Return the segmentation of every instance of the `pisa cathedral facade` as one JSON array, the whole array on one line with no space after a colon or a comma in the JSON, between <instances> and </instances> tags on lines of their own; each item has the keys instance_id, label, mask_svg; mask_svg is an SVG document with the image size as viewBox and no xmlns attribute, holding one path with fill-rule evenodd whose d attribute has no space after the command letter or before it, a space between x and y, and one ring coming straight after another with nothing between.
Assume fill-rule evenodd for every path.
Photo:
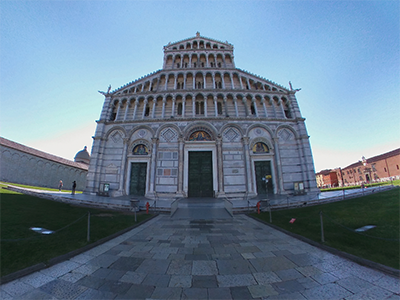
<instances>
[{"instance_id":1,"label":"pisa cathedral facade","mask_svg":"<svg viewBox=\"0 0 400 300\"><path fill-rule=\"evenodd\" d=\"M109 185L110 195L114 197L126 195L167 198L174 199L178 197L217 197L240 198L266 194L292 194L296 187L304 187L305 192L317 191L313 161L306 127L295 96L296 90L287 88L235 67L232 44L204 37L197 33L195 37L165 45L163 68L112 91L100 92L106 97L94 138L85 192L91 194L100 193L105 184Z\"/></svg>"}]
</instances>

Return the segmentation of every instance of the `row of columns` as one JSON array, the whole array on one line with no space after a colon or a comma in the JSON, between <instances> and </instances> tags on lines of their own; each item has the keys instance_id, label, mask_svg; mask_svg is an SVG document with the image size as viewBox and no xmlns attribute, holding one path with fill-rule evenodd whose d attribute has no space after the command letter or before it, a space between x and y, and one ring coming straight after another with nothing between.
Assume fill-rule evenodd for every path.
<instances>
[{"instance_id":1,"label":"row of columns","mask_svg":"<svg viewBox=\"0 0 400 300\"><path fill-rule=\"evenodd\" d=\"M220 74L220 72L211 72L212 80L212 87L207 87L206 77L207 78L208 71L205 75L201 72L202 80L196 82L196 78L198 74L194 74L188 73L192 75L192 85L191 89L199 89L198 83L202 86L199 88L204 89L208 88L210 89L217 89L219 88L226 89L226 85L224 77L225 74ZM131 93L140 93L153 91L158 91L161 83L161 76L156 78L137 86L131 88ZM249 78L237 75L239 83L238 87L234 84L234 74L228 73L230 78L231 89L246 89L251 90L251 86ZM178 79L179 74L172 74L174 77L174 84L173 89L187 89L187 73L183 73L183 82L179 82ZM164 90L168 90L168 81L171 74L163 74L165 77ZM259 90L268 91L262 83L257 82L257 88L259 85ZM218 74L220 75L221 81L216 81L216 76ZM221 83L221 87L219 87L219 83Z\"/></svg>"},{"instance_id":2,"label":"row of columns","mask_svg":"<svg viewBox=\"0 0 400 300\"><path fill-rule=\"evenodd\" d=\"M210 65L210 61L209 59L210 55L204 55L206 59L205 66L201 66L201 63L204 63L200 60L202 56L202 55L193 54L189 55L189 54L175 54L172 58L172 68L186 68L205 67L219 67L226 68L227 66L225 56L221 54L219 56L218 54L214 55L213 54L214 58L212 62L214 65ZM185 64L184 58L185 60L185 55L189 57L188 65L187 67L183 64ZM192 57L196 57L197 59L196 63L199 65L194 66L194 63L192 63ZM167 68L168 59L169 55L165 57L165 63L164 68ZM231 61L232 67L233 65L233 60L231 56L230 57ZM220 56L223 62L219 62L218 59ZM177 66L178 62L177 59L181 59L180 60L179 62L180 66L179 67ZM224 65L218 66L218 65L218 63L222 63ZM178 55L181 57L179 58L178 57Z\"/></svg>"},{"instance_id":3,"label":"row of columns","mask_svg":"<svg viewBox=\"0 0 400 300\"><path fill-rule=\"evenodd\" d=\"M257 106L257 98L251 98L251 107L253 107L255 117L263 117L268 118L269 116L267 110L265 97L261 101L264 116L261 116ZM131 105L127 103L124 105L122 102L117 105L116 115L114 120L118 120L120 118L121 110L125 107L123 121L126 121L128 117L128 111ZM207 99L196 100L195 97L192 97L192 117L196 117L195 103L198 101L204 101L204 116L208 118L208 112ZM145 119L148 106L148 100L144 98L143 107L141 114L141 119ZM136 99L134 103L134 109L132 117L132 120L138 119L137 116L137 112L140 100ZM164 96L162 100L162 110L161 117L165 119L166 111L167 98ZM247 97L243 97L242 101L245 108L245 113L246 117L253 115L249 110L247 103ZM151 118L155 118L155 113L158 97L155 97L152 102ZM213 99L215 116L218 117L218 97L214 95ZM171 117L175 117L176 98L173 95L172 102ZM223 101L225 113L225 116L228 116L228 97L224 96ZM274 103L275 102L272 98L267 102L272 106L274 113L274 118L278 115ZM239 117L237 98L233 98L233 102L235 110L235 116ZM282 114L285 118L285 111L284 111L282 99L279 99L278 104ZM186 99L182 97L182 117L185 117L185 109ZM111 106L111 114L116 106Z\"/></svg>"}]
</instances>

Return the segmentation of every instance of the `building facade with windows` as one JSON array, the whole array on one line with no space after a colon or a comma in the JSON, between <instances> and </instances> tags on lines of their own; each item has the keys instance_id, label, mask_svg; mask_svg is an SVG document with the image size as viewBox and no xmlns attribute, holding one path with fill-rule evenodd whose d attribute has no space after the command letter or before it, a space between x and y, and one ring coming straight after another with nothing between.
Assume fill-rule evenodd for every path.
<instances>
[{"instance_id":1,"label":"building facade with windows","mask_svg":"<svg viewBox=\"0 0 400 300\"><path fill-rule=\"evenodd\" d=\"M340 175L342 178L343 185L347 186L352 185L359 185L363 183L377 182L394 180L395 179L400 179L400 148L399 148L392 151L381 154L367 159L363 157L361 160L346 167L340 170Z\"/></svg>"},{"instance_id":2,"label":"building facade with windows","mask_svg":"<svg viewBox=\"0 0 400 300\"><path fill-rule=\"evenodd\" d=\"M111 196L133 195L174 199L180 197L217 197L240 198L268 193L279 194L294 194L294 186L303 187L306 192L317 192L314 167L309 138L295 95L298 90L290 89L235 67L233 51L233 45L201 36L198 32L195 37L168 44L164 48L163 68L112 91L100 92L106 97L94 138L85 192L92 194L100 193L106 184Z\"/></svg>"}]
</instances>

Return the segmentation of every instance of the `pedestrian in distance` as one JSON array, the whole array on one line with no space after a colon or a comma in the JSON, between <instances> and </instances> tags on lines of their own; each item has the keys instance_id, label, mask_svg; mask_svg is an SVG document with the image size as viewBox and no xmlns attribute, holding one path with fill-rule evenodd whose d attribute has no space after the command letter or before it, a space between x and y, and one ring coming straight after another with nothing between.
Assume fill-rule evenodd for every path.
<instances>
[{"instance_id":1,"label":"pedestrian in distance","mask_svg":"<svg viewBox=\"0 0 400 300\"><path fill-rule=\"evenodd\" d=\"M76 185L76 181L73 181L72 190L72 195L75 195Z\"/></svg>"},{"instance_id":2,"label":"pedestrian in distance","mask_svg":"<svg viewBox=\"0 0 400 300\"><path fill-rule=\"evenodd\" d=\"M59 182L59 192L61 192L63 185L63 183L61 179Z\"/></svg>"}]
</instances>

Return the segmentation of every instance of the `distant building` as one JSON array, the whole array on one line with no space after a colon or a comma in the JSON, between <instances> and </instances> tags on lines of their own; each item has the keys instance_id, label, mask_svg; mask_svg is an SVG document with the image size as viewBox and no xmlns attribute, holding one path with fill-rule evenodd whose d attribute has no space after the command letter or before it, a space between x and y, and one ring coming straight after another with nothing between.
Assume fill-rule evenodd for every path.
<instances>
[{"instance_id":1,"label":"distant building","mask_svg":"<svg viewBox=\"0 0 400 300\"><path fill-rule=\"evenodd\" d=\"M72 181L77 181L77 190L83 190L86 185L86 179L88 168L88 162L83 164L81 158L87 159L87 156L82 151L78 152L76 162L72 161L14 142L4 138L0 137L0 181L43 187L58 188L59 181L62 180L64 184L64 189L72 189Z\"/></svg>"},{"instance_id":2,"label":"distant building","mask_svg":"<svg viewBox=\"0 0 400 300\"><path fill-rule=\"evenodd\" d=\"M336 170L328 169L327 170L323 170L316 174L317 184L318 188L326 188L335 187L339 186L337 173Z\"/></svg>"},{"instance_id":3,"label":"distant building","mask_svg":"<svg viewBox=\"0 0 400 300\"><path fill-rule=\"evenodd\" d=\"M164 48L164 59L163 68L127 84L113 91L101 92L105 97L93 144L87 183L86 193L99 194L105 185L110 188L110 196L133 195L154 198L158 196L172 200L187 197L221 197L240 198L265 194L294 194L297 188L309 192L317 192L312 155L304 118L301 114L295 94L298 90L284 87L276 83L235 67L233 45L201 36L198 32L195 37L168 44Z\"/></svg>"},{"instance_id":4,"label":"distant building","mask_svg":"<svg viewBox=\"0 0 400 300\"><path fill-rule=\"evenodd\" d=\"M392 179L400 179L400 148L399 148L392 151L376 156L366 159L361 160L346 167L342 169L343 179L345 186L352 185L358 185L362 183L369 182L373 182L388 181Z\"/></svg>"}]
</instances>

